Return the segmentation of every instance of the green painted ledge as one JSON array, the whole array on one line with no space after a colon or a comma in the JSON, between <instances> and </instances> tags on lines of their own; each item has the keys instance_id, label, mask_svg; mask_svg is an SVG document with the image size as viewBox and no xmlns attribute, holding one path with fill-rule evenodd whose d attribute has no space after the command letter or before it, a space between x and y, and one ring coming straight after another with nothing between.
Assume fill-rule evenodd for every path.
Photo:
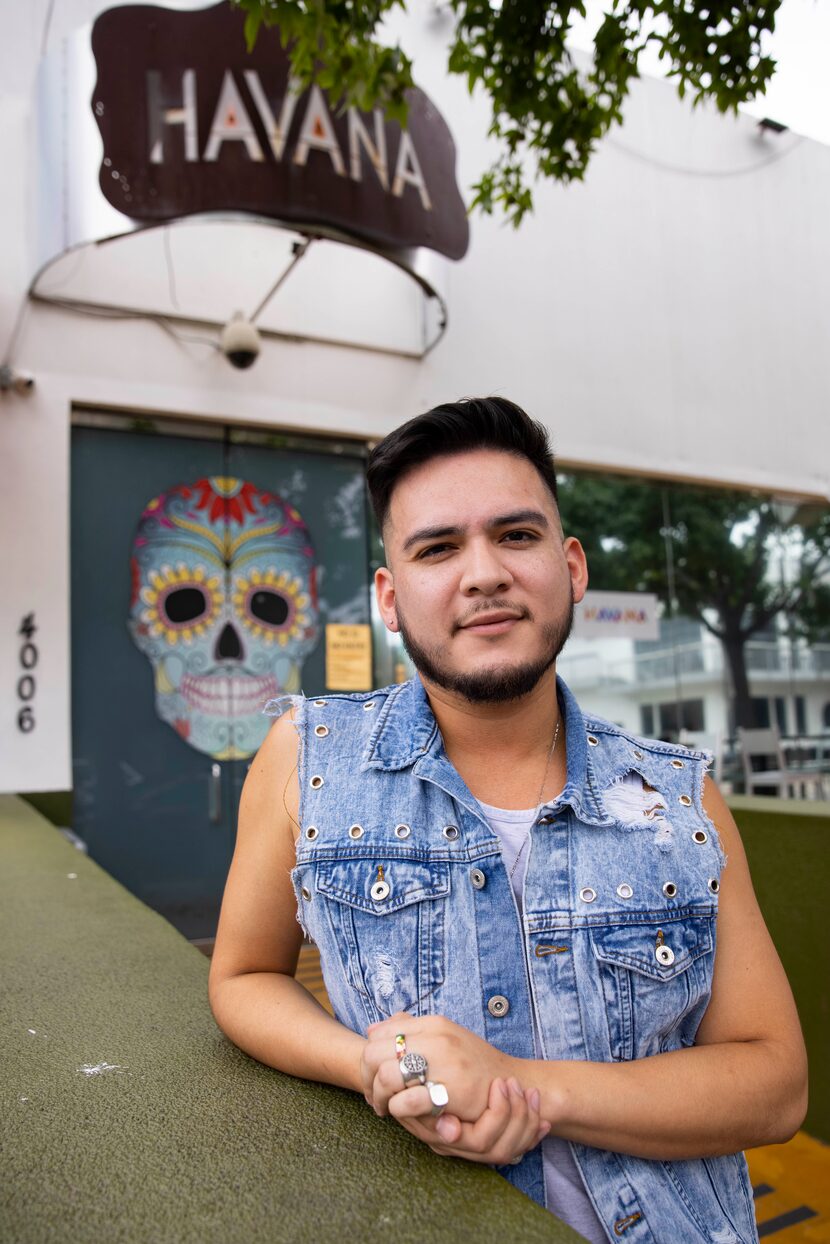
<instances>
[{"instance_id":1,"label":"green painted ledge","mask_svg":"<svg viewBox=\"0 0 830 1244\"><path fill-rule=\"evenodd\" d=\"M759 903L791 984L800 1015L810 1062L810 1104L804 1128L811 1134L830 1143L830 1068L828 1061L830 1022L830 937L828 933L828 893L830 889L830 803L732 795L727 801L740 829Z\"/></svg>"},{"instance_id":2,"label":"green painted ledge","mask_svg":"<svg viewBox=\"0 0 830 1244\"><path fill-rule=\"evenodd\" d=\"M576 1242L580 1238L486 1167L438 1158L392 1122L377 1120L362 1100L343 1091L290 1079L249 1059L224 1039L215 1026L206 1002L207 961L174 930L68 843L29 806L13 796L0 796L0 934L4 954L0 992L0 1094L3 1122L0 1163L0 1239L18 1244L259 1244L321 1244L394 1239L396 1244Z\"/></svg>"}]
</instances>

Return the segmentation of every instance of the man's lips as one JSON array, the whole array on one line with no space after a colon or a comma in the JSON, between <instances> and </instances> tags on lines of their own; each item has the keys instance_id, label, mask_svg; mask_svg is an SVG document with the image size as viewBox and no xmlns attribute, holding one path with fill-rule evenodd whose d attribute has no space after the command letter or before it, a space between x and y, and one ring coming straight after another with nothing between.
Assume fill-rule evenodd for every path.
<instances>
[{"instance_id":1,"label":"man's lips","mask_svg":"<svg viewBox=\"0 0 830 1244\"><path fill-rule=\"evenodd\" d=\"M460 624L459 628L464 630L483 635L491 635L503 633L511 629L514 624L522 619L524 615L515 611L491 610L476 614L467 622Z\"/></svg>"}]
</instances>

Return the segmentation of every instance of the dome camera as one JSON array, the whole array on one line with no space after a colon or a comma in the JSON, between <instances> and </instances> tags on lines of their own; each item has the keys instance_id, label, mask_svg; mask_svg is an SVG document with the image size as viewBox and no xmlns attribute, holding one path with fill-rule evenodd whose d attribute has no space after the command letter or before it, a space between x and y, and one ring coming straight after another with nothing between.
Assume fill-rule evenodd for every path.
<instances>
[{"instance_id":1,"label":"dome camera","mask_svg":"<svg viewBox=\"0 0 830 1244\"><path fill-rule=\"evenodd\" d=\"M254 324L238 311L224 328L221 337L220 344L222 351L231 364L238 369L248 369L255 361L261 351L261 341L260 336Z\"/></svg>"},{"instance_id":2,"label":"dome camera","mask_svg":"<svg viewBox=\"0 0 830 1244\"><path fill-rule=\"evenodd\" d=\"M0 368L0 392L13 392L19 396L28 396L33 392L35 385L34 377L27 373L17 372L9 364L2 364Z\"/></svg>"}]
</instances>

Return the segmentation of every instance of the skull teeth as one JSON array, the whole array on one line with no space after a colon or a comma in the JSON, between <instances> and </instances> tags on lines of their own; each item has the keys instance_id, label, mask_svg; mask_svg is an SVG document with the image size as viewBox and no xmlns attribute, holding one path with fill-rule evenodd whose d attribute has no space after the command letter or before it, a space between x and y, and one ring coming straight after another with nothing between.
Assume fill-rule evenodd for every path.
<instances>
[{"instance_id":1,"label":"skull teeth","mask_svg":"<svg viewBox=\"0 0 830 1244\"><path fill-rule=\"evenodd\" d=\"M262 677L210 675L202 676L184 675L179 686L179 692L191 708L203 714L241 717L256 712L266 700L279 694L280 688L278 680L272 676Z\"/></svg>"}]
</instances>

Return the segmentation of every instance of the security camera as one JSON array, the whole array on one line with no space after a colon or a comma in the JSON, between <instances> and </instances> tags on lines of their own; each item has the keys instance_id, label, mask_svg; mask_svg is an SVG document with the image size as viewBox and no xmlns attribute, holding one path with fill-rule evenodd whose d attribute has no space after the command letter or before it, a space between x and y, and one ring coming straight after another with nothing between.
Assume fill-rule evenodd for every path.
<instances>
[{"instance_id":1,"label":"security camera","mask_svg":"<svg viewBox=\"0 0 830 1244\"><path fill-rule=\"evenodd\" d=\"M223 329L220 343L222 351L233 366L238 369L247 369L254 363L260 352L261 346L260 336L254 324L244 317L242 313L238 311Z\"/></svg>"},{"instance_id":2,"label":"security camera","mask_svg":"<svg viewBox=\"0 0 830 1244\"><path fill-rule=\"evenodd\" d=\"M34 378L29 374L14 371L9 365L3 364L0 368L0 392L7 392L12 391L21 396L28 396L33 390L35 386Z\"/></svg>"}]
</instances>

